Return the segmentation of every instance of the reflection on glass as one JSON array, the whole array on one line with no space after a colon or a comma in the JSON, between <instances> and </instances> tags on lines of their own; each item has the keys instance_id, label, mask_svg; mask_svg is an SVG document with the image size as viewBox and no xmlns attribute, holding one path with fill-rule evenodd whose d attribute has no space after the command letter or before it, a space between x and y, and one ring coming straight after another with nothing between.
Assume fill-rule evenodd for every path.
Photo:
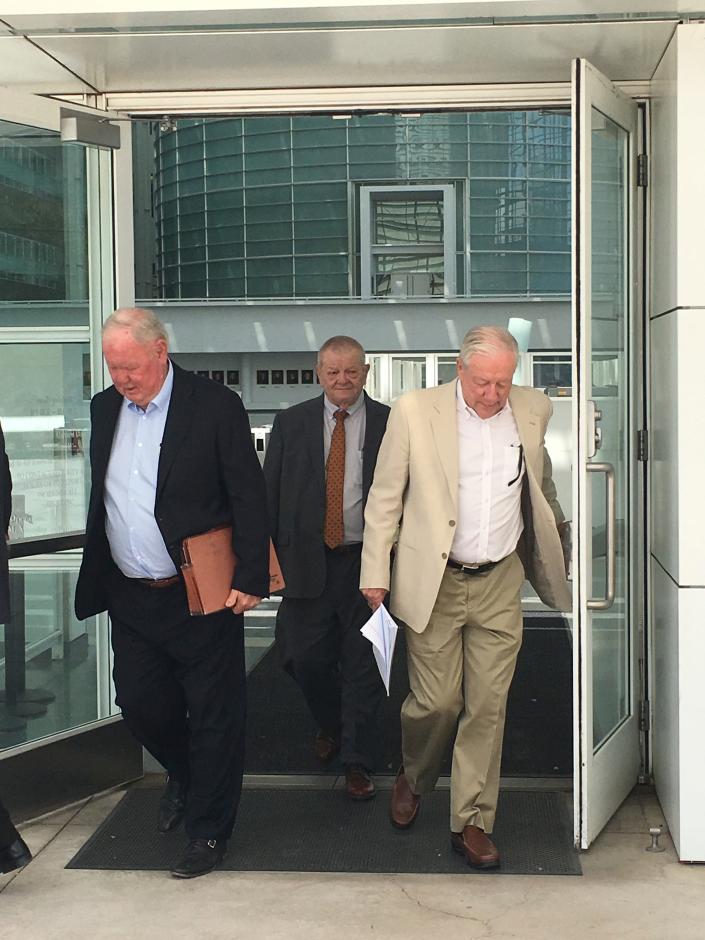
<instances>
[{"instance_id":1,"label":"reflection on glass","mask_svg":"<svg viewBox=\"0 0 705 940\"><path fill-rule=\"evenodd\" d=\"M444 292L444 255L403 255L377 254L374 258L376 272L374 276L374 296L442 296Z\"/></svg>"},{"instance_id":2,"label":"reflection on glass","mask_svg":"<svg viewBox=\"0 0 705 940\"><path fill-rule=\"evenodd\" d=\"M534 354L532 366L533 374L533 387L545 389L549 395L559 394L563 397L570 394L572 390L572 364L570 354L562 354L540 355Z\"/></svg>"},{"instance_id":3,"label":"reflection on glass","mask_svg":"<svg viewBox=\"0 0 705 940\"><path fill-rule=\"evenodd\" d=\"M627 442L628 438L628 375L626 326L628 321L628 246L627 133L594 108L592 114L592 395L601 414L602 443L594 460L612 463L616 477L616 579L614 604L608 611L593 611L593 745L596 750L629 715L630 701L629 595L628 590L629 551L626 522L629 493ZM604 485L593 476L592 487L592 597L604 597L606 586L606 510Z\"/></svg>"},{"instance_id":4,"label":"reflection on glass","mask_svg":"<svg viewBox=\"0 0 705 940\"><path fill-rule=\"evenodd\" d=\"M280 597L272 597L263 601L258 608L245 614L245 647L246 669L248 676L272 648L274 643L276 614L280 601Z\"/></svg>"},{"instance_id":5,"label":"reflection on glass","mask_svg":"<svg viewBox=\"0 0 705 940\"><path fill-rule=\"evenodd\" d=\"M382 378L381 371L382 357L379 355L373 355L367 354L366 361L369 367L366 384L366 391L373 399L382 400L383 395L382 388Z\"/></svg>"},{"instance_id":6,"label":"reflection on glass","mask_svg":"<svg viewBox=\"0 0 705 940\"><path fill-rule=\"evenodd\" d=\"M11 537L16 539L45 536L80 530L85 527L88 485L89 393L84 384L84 358L88 352L88 345L77 343L5 344L0 346L0 421L4 431L13 480Z\"/></svg>"},{"instance_id":7,"label":"reflection on glass","mask_svg":"<svg viewBox=\"0 0 705 940\"><path fill-rule=\"evenodd\" d=\"M421 192L418 199L381 197L377 217L372 218L372 243L399 247L443 244L443 236L455 238L460 264L455 280L458 292L480 296L568 294L570 289L570 113L544 109L433 113L419 115L356 115L346 120L320 115L185 118L176 121L176 129L162 130L157 122L140 122L133 129L133 145L136 291L139 298L347 297L360 291L354 275L359 268L359 202L350 197L364 184L454 186L457 231L443 232L442 200ZM469 284L464 275L468 253L473 273ZM432 296L427 285L419 295ZM299 270L302 259L310 269Z\"/></svg>"},{"instance_id":8,"label":"reflection on glass","mask_svg":"<svg viewBox=\"0 0 705 940\"><path fill-rule=\"evenodd\" d=\"M0 121L0 325L58 325L88 323L87 209L85 149L77 145L62 144L58 133L12 123ZM31 301L30 317L26 306Z\"/></svg>"},{"instance_id":9,"label":"reflection on glass","mask_svg":"<svg viewBox=\"0 0 705 940\"><path fill-rule=\"evenodd\" d=\"M457 375L457 356L449 357L440 357L439 355L437 366L438 385L445 384L455 379Z\"/></svg>"},{"instance_id":10,"label":"reflection on glass","mask_svg":"<svg viewBox=\"0 0 705 940\"><path fill-rule=\"evenodd\" d=\"M12 562L11 578L12 621L0 627L3 654L0 673L1 702L0 707L0 750L79 727L109 714L107 649L96 642L96 617L79 623L73 613L73 596L77 574L77 558L64 562L59 560L50 569L33 567L30 563Z\"/></svg>"},{"instance_id":11,"label":"reflection on glass","mask_svg":"<svg viewBox=\"0 0 705 940\"><path fill-rule=\"evenodd\" d=\"M374 203L374 242L381 245L410 244L437 244L443 246L443 198L429 200L411 199L386 201L377 199Z\"/></svg>"},{"instance_id":12,"label":"reflection on glass","mask_svg":"<svg viewBox=\"0 0 705 940\"><path fill-rule=\"evenodd\" d=\"M404 358L392 357L392 400L407 392L426 387L426 356Z\"/></svg>"}]
</instances>

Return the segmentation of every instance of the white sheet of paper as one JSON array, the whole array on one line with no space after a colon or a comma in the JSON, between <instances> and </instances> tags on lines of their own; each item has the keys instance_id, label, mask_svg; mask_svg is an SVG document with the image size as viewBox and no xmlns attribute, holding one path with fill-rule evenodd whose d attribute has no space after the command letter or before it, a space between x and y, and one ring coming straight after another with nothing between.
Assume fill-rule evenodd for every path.
<instances>
[{"instance_id":1,"label":"white sheet of paper","mask_svg":"<svg viewBox=\"0 0 705 940\"><path fill-rule=\"evenodd\" d=\"M392 662L398 627L382 603L361 629L361 633L371 642L375 658L380 674L385 685L388 697L390 690L390 679Z\"/></svg>"}]
</instances>

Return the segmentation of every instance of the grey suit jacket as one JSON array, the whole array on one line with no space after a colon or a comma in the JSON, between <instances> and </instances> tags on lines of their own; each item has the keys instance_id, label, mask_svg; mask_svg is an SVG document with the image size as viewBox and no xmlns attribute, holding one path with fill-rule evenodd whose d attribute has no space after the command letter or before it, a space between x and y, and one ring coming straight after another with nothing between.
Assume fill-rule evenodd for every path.
<instances>
[{"instance_id":1,"label":"grey suit jacket","mask_svg":"<svg viewBox=\"0 0 705 940\"><path fill-rule=\"evenodd\" d=\"M326 579L326 564L323 532L325 509L325 481L323 427L324 395L284 410L275 418L265 458L264 469L272 534L286 584L283 596L299 598L316 598L324 591ZM365 503L371 485L380 444L385 431L389 408L365 395L366 425L363 452L363 499Z\"/></svg>"}]
</instances>

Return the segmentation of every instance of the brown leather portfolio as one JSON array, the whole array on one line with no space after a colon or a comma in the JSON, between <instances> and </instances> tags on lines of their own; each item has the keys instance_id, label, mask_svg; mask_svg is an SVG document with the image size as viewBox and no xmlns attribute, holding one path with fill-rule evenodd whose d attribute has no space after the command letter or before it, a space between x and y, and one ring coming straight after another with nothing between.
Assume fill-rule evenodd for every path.
<instances>
[{"instance_id":1,"label":"brown leather portfolio","mask_svg":"<svg viewBox=\"0 0 705 940\"><path fill-rule=\"evenodd\" d=\"M212 613L222 609L232 588L233 576L237 563L232 544L232 526L222 526L198 535L185 538L182 543L182 562L181 569L185 583L190 614L194 616ZM281 591L285 585L274 547L270 539L270 592Z\"/></svg>"}]
</instances>

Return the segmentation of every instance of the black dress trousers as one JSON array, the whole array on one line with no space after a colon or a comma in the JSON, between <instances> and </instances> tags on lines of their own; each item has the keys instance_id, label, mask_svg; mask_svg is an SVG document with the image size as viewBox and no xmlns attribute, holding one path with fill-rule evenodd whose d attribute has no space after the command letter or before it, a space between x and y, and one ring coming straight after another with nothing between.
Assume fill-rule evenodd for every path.
<instances>
[{"instance_id":1,"label":"black dress trousers","mask_svg":"<svg viewBox=\"0 0 705 940\"><path fill-rule=\"evenodd\" d=\"M1 800L0 802L0 851L4 850L19 838L19 834L12 822L7 810Z\"/></svg>"},{"instance_id":2,"label":"black dress trousers","mask_svg":"<svg viewBox=\"0 0 705 940\"><path fill-rule=\"evenodd\" d=\"M225 839L231 836L241 792L244 763L246 688L244 641L244 617L226 610L203 616L190 617L183 583L156 589L116 574L111 585L109 614L111 618L116 701L131 732L170 774L188 786L185 826L188 838Z\"/></svg>"},{"instance_id":3,"label":"black dress trousers","mask_svg":"<svg viewBox=\"0 0 705 940\"><path fill-rule=\"evenodd\" d=\"M359 589L361 545L350 545L326 551L327 572L325 589L318 598L283 598L277 614L276 637L285 668L291 673L301 688L310 710L321 731L341 738L341 760L344 765L360 764L372 772L378 763L385 691L370 643L359 631L372 614Z\"/></svg>"}]
</instances>

